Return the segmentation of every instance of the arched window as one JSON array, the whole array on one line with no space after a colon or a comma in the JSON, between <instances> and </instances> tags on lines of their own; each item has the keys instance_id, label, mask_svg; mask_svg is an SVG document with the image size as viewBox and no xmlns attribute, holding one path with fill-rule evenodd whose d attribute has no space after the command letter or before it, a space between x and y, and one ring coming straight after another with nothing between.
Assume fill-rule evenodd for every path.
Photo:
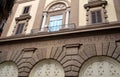
<instances>
[{"instance_id":1,"label":"arched window","mask_svg":"<svg viewBox=\"0 0 120 77\"><path fill-rule=\"evenodd\" d=\"M63 28L67 28L69 23L70 8L67 7L66 4L65 4L61 2L60 3L56 3L50 6L48 10L47 8L47 11L43 13L43 20L41 28L41 31L46 31L47 29L47 33L48 32L58 31Z\"/></svg>"},{"instance_id":2,"label":"arched window","mask_svg":"<svg viewBox=\"0 0 120 77\"><path fill-rule=\"evenodd\" d=\"M95 57L97 58L93 58L87 61L82 67L80 71L79 77L120 77L120 63L119 63L116 61L110 58L106 57Z\"/></svg>"},{"instance_id":3,"label":"arched window","mask_svg":"<svg viewBox=\"0 0 120 77\"><path fill-rule=\"evenodd\" d=\"M29 77L64 77L64 71L62 67L57 61L51 60L46 60L42 61L35 65L30 73Z\"/></svg>"},{"instance_id":4,"label":"arched window","mask_svg":"<svg viewBox=\"0 0 120 77\"><path fill-rule=\"evenodd\" d=\"M11 62L6 62L1 64L0 65L0 77L18 77L18 70L15 64Z\"/></svg>"}]
</instances>

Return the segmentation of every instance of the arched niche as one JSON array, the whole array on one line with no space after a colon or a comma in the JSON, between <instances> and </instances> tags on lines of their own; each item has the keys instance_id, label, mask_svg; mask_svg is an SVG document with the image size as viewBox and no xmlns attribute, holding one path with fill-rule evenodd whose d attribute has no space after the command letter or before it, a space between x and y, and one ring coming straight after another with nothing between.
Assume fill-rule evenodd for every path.
<instances>
[{"instance_id":1,"label":"arched niche","mask_svg":"<svg viewBox=\"0 0 120 77\"><path fill-rule=\"evenodd\" d=\"M1 64L0 65L0 77L18 77L18 69L16 65L17 64L15 64L12 62L5 62Z\"/></svg>"},{"instance_id":2,"label":"arched niche","mask_svg":"<svg viewBox=\"0 0 120 77\"><path fill-rule=\"evenodd\" d=\"M96 57L92 58L85 62L82 67L79 74L79 77L120 77L120 63L113 59L108 57Z\"/></svg>"},{"instance_id":3,"label":"arched niche","mask_svg":"<svg viewBox=\"0 0 120 77\"><path fill-rule=\"evenodd\" d=\"M44 60L40 62L35 65L31 71L29 77L64 77L65 74L64 73L63 66L62 68L61 64L54 60Z\"/></svg>"}]
</instances>

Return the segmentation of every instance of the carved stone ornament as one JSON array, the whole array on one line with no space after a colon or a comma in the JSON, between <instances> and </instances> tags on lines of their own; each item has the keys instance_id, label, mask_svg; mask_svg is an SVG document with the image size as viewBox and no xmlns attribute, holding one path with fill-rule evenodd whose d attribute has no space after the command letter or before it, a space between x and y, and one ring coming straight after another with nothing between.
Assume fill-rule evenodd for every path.
<instances>
[{"instance_id":1,"label":"carved stone ornament","mask_svg":"<svg viewBox=\"0 0 120 77\"><path fill-rule=\"evenodd\" d=\"M21 16L14 19L17 21L28 20L32 17L28 14L22 14L24 15L19 15Z\"/></svg>"},{"instance_id":2,"label":"carved stone ornament","mask_svg":"<svg viewBox=\"0 0 120 77\"><path fill-rule=\"evenodd\" d=\"M107 1L96 0L94 1L88 2L88 4L86 4L85 3L84 8L88 9L87 8L99 7L97 6L107 5Z\"/></svg>"},{"instance_id":3,"label":"carved stone ornament","mask_svg":"<svg viewBox=\"0 0 120 77\"><path fill-rule=\"evenodd\" d=\"M57 5L53 5L49 10L49 12L52 11L56 11L66 9L66 6L63 4L55 4Z\"/></svg>"}]
</instances>

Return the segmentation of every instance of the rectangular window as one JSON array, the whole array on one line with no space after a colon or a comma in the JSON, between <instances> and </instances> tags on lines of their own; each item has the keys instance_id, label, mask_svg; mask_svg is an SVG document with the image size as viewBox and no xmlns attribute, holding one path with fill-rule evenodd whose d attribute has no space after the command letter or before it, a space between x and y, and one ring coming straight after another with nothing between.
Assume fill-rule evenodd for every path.
<instances>
[{"instance_id":1,"label":"rectangular window","mask_svg":"<svg viewBox=\"0 0 120 77\"><path fill-rule=\"evenodd\" d=\"M24 6L23 14L25 14L29 13L30 7L31 6L26 6L25 8Z\"/></svg>"},{"instance_id":2,"label":"rectangular window","mask_svg":"<svg viewBox=\"0 0 120 77\"><path fill-rule=\"evenodd\" d=\"M21 34L23 31L25 23L22 23L18 24L16 31L15 35L16 34Z\"/></svg>"},{"instance_id":3,"label":"rectangular window","mask_svg":"<svg viewBox=\"0 0 120 77\"><path fill-rule=\"evenodd\" d=\"M51 31L59 31L62 27L63 15L57 15L55 16L51 16L50 19L48 31L50 32Z\"/></svg>"},{"instance_id":4,"label":"rectangular window","mask_svg":"<svg viewBox=\"0 0 120 77\"><path fill-rule=\"evenodd\" d=\"M102 21L102 19L101 10L96 10L98 11L91 11L91 19L92 23L101 23Z\"/></svg>"}]
</instances>

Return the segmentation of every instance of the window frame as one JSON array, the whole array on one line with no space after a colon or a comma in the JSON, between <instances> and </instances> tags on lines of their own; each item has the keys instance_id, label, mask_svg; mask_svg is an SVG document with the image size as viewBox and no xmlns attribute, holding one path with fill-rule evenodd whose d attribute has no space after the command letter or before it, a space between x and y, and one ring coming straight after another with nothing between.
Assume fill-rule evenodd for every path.
<instances>
[{"instance_id":1,"label":"window frame","mask_svg":"<svg viewBox=\"0 0 120 77\"><path fill-rule=\"evenodd\" d=\"M22 11L22 15L27 14L29 14L31 9L31 5L26 5L28 6L24 6ZM27 13L24 13L26 7L29 7L29 9Z\"/></svg>"},{"instance_id":2,"label":"window frame","mask_svg":"<svg viewBox=\"0 0 120 77\"><path fill-rule=\"evenodd\" d=\"M46 23L48 26L49 28L50 18L50 17L60 15L62 15L62 25L61 30L64 26L66 16L65 13L66 10L63 9L61 10L56 11L48 12L48 16L46 22ZM54 32L53 30L52 32ZM59 28L59 30L60 30L60 29ZM47 31L48 31L48 30L47 29Z\"/></svg>"},{"instance_id":3,"label":"window frame","mask_svg":"<svg viewBox=\"0 0 120 77\"><path fill-rule=\"evenodd\" d=\"M26 23L24 22L19 22L18 24L17 22L16 28L14 34L15 35L19 35L24 34L25 30ZM20 24L24 24L23 27L22 31L20 32L22 33L16 33L18 29L18 27Z\"/></svg>"},{"instance_id":4,"label":"window frame","mask_svg":"<svg viewBox=\"0 0 120 77\"><path fill-rule=\"evenodd\" d=\"M91 23L94 24L102 23L103 22L101 9L97 9L99 10L95 10L90 12L91 18ZM95 15L95 22L93 22L93 18L92 14L94 11ZM100 17L99 17L97 12L101 13L100 14ZM97 18L100 18L100 22L98 21L99 19Z\"/></svg>"},{"instance_id":5,"label":"window frame","mask_svg":"<svg viewBox=\"0 0 120 77\"><path fill-rule=\"evenodd\" d=\"M50 20L49 20L49 27L48 27L48 31L53 32L53 31L59 31L62 27L63 26L63 15L60 14L60 15L54 15L54 16L50 16ZM55 22L57 22L57 21L62 21L62 23L59 24L59 25L55 24ZM56 20L51 20L51 17L53 17L53 18L56 17ZM57 19L57 16L60 16L61 18L60 19ZM54 24L53 25L50 25L51 22L54 22ZM49 28L52 27L53 28L53 30ZM54 25L55 24L55 26ZM54 27L56 27L54 28ZM61 25L60 24L61 24Z\"/></svg>"},{"instance_id":6,"label":"window frame","mask_svg":"<svg viewBox=\"0 0 120 77\"><path fill-rule=\"evenodd\" d=\"M91 25L97 24L106 23L107 21L105 15L107 14L104 13L104 9L101 7L94 7L96 8L91 8L88 12L88 24ZM101 10L101 18L102 22L98 23L92 23L92 21L91 18L92 20L91 15L91 11L99 11L97 10Z\"/></svg>"}]
</instances>

